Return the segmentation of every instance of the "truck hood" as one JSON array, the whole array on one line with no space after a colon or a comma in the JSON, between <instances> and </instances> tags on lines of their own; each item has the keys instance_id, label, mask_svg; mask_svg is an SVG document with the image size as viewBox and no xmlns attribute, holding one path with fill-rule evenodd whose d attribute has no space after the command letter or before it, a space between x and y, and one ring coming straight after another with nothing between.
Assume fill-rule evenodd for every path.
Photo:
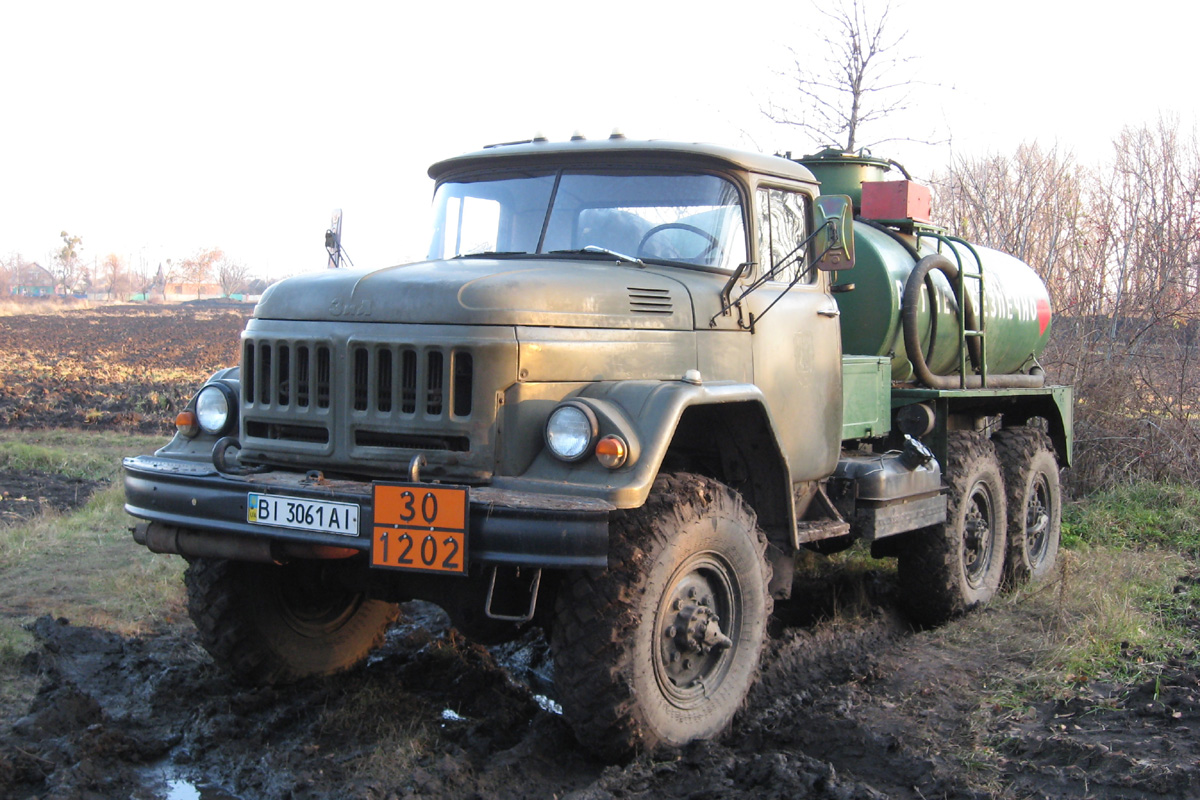
<instances>
[{"instance_id":1,"label":"truck hood","mask_svg":"<svg viewBox=\"0 0 1200 800\"><path fill-rule=\"evenodd\" d=\"M256 319L484 325L506 325L693 330L692 298L682 283L653 269L587 260L541 259L520 260L468 258L443 261L430 261L373 270L328 270L286 279L269 287L255 308Z\"/></svg>"}]
</instances>

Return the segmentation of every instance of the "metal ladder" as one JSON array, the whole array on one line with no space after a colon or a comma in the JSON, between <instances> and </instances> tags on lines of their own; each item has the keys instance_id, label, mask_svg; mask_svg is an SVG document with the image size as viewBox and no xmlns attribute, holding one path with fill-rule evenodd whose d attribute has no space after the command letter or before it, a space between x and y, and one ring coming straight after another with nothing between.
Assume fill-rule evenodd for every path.
<instances>
[{"instance_id":1,"label":"metal ladder","mask_svg":"<svg viewBox=\"0 0 1200 800\"><path fill-rule=\"evenodd\" d=\"M986 307L986 283L982 260L974 246L961 238L926 229L915 231L919 244L921 238L932 238L938 242L937 252L944 254L943 244L953 256L958 268L958 276L953 287L959 307L958 321L959 373L960 388L965 389L969 363L968 339L978 339L979 360L978 371L982 388L987 388L987 366ZM967 327L966 310L969 297L966 291L967 280L978 281L979 308L976 309L976 325L974 329ZM973 272L968 272L959 253L954 244L962 245L974 258L977 269Z\"/></svg>"}]
</instances>

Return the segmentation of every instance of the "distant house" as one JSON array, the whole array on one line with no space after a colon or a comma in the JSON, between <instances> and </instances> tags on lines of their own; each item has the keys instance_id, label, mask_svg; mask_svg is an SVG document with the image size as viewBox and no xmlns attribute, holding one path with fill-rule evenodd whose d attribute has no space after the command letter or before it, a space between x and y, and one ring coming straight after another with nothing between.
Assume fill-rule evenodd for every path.
<instances>
[{"instance_id":1,"label":"distant house","mask_svg":"<svg viewBox=\"0 0 1200 800\"><path fill-rule=\"evenodd\" d=\"M10 291L12 295L26 297L49 297L55 294L55 279L48 270L36 263L21 263L18 268Z\"/></svg>"}]
</instances>

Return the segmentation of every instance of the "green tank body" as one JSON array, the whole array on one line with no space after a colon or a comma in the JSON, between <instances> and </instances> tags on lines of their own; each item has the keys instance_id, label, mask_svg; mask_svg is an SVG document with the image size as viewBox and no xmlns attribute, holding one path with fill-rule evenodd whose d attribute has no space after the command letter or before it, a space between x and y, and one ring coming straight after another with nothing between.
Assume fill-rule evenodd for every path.
<instances>
[{"instance_id":1,"label":"green tank body","mask_svg":"<svg viewBox=\"0 0 1200 800\"><path fill-rule=\"evenodd\" d=\"M843 350L848 354L891 357L893 381L907 381L913 377L913 367L907 356L901 322L901 308L905 285L917 261L909 248L892 233L864 224L855 225L856 268L845 274L838 283L855 284L855 289L836 295L841 315ZM985 284L984 295L985 358L988 374L1008 374L1028 371L1049 339L1051 314L1048 290L1032 268L1013 257L989 248L972 247L982 260ZM930 369L941 376L959 373L958 306L949 279L936 269L927 276L925 289L920 292L917 318L923 352ZM942 253L961 265L967 274L978 272L974 254L962 245L943 245ZM979 281L968 278L964 286L975 308L979 308ZM931 240L923 239L918 253L923 256L939 251Z\"/></svg>"},{"instance_id":2,"label":"green tank body","mask_svg":"<svg viewBox=\"0 0 1200 800\"><path fill-rule=\"evenodd\" d=\"M921 188L911 195L923 195L924 202L878 204L854 225L855 269L842 275L837 284L855 286L836 295L840 313L844 354L890 357L893 381L911 381L915 371L906 351L903 315L905 286L920 259L939 252L967 276L962 283L970 304L967 322L980 307L981 281L969 276L983 273L983 359L987 375L1010 375L1029 372L1050 337L1051 308L1047 288L1032 268L1010 255L943 236L938 228L928 224L929 191ZM915 325L927 367L937 377L960 373L959 308L950 280L940 269L930 269L915 297ZM872 190L913 187L883 182L893 166L908 175L896 162L832 149L798 159L821 183L821 194L848 194L858 215L864 212L864 184L872 184ZM875 192L879 195L904 196L904 192Z\"/></svg>"}]
</instances>

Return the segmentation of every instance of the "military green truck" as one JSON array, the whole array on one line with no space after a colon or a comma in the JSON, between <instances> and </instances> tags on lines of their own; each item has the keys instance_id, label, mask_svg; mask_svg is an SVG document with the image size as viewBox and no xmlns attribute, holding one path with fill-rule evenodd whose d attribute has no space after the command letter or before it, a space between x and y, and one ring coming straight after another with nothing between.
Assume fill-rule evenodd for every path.
<instances>
[{"instance_id":1,"label":"military green truck","mask_svg":"<svg viewBox=\"0 0 1200 800\"><path fill-rule=\"evenodd\" d=\"M406 600L438 603L463 633L489 643L512 638L532 624L545 628L554 654L557 698L583 746L610 757L716 736L726 729L754 681L775 599L788 598L800 551L835 552L862 540L876 556L895 557L905 605L916 622L937 623L991 598L1005 583L1040 577L1054 567L1060 532L1059 470L1071 456L1071 391L1047 383L1037 359L1050 333L1048 291L1029 266L956 238L929 222L929 191L894 174L894 162L831 150L797 160L706 145L628 140L616 134L607 140L533 141L494 146L432 165L435 218L427 261L378 269L331 269L282 281L266 290L241 338L240 364L213 374L176 419L177 434L162 450L124 461L127 511L140 519L133 538L151 550L185 557L189 612L212 658L246 681L281 682L348 669L364 660Z\"/></svg>"}]
</instances>

